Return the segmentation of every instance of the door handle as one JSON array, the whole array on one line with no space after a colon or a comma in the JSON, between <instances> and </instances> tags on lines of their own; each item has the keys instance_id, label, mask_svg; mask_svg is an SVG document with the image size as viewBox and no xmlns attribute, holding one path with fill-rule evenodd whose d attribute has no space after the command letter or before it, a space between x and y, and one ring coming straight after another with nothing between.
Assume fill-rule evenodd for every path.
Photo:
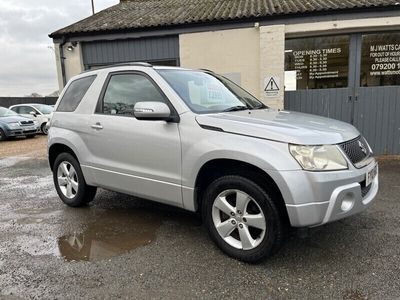
<instances>
[{"instance_id":1,"label":"door handle","mask_svg":"<svg viewBox=\"0 0 400 300\"><path fill-rule=\"evenodd\" d=\"M103 126L98 122L95 124L91 125L91 128L99 130L103 129Z\"/></svg>"}]
</instances>

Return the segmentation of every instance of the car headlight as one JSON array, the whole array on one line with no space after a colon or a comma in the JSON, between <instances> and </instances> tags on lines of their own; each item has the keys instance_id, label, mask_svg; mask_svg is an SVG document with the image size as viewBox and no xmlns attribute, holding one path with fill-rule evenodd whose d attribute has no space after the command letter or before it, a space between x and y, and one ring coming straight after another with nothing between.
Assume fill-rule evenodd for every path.
<instances>
[{"instance_id":1,"label":"car headlight","mask_svg":"<svg viewBox=\"0 0 400 300\"><path fill-rule=\"evenodd\" d=\"M348 165L346 160L338 148L334 145L321 145L317 146L297 145L289 145L289 150L291 154L301 166L304 170L313 171L325 171L340 170L347 169Z\"/></svg>"},{"instance_id":2,"label":"car headlight","mask_svg":"<svg viewBox=\"0 0 400 300\"><path fill-rule=\"evenodd\" d=\"M20 127L19 123L15 123L17 122L13 123L9 123L7 124L10 129L16 129Z\"/></svg>"},{"instance_id":3,"label":"car headlight","mask_svg":"<svg viewBox=\"0 0 400 300\"><path fill-rule=\"evenodd\" d=\"M37 121L33 121L33 122L35 126L39 124L39 122Z\"/></svg>"}]
</instances>

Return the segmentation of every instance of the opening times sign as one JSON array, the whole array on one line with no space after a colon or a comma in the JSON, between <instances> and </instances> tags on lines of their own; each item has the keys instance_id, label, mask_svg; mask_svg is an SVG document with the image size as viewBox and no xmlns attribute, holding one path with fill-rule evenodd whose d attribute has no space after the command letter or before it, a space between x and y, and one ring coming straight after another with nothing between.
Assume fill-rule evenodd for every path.
<instances>
[{"instance_id":1,"label":"opening times sign","mask_svg":"<svg viewBox=\"0 0 400 300\"><path fill-rule=\"evenodd\" d=\"M285 80L287 83L284 88L297 90L302 89L317 89L341 87L347 86L348 74L349 35L340 35L338 36L315 37L292 39L286 40L285 47Z\"/></svg>"},{"instance_id":2,"label":"opening times sign","mask_svg":"<svg viewBox=\"0 0 400 300\"><path fill-rule=\"evenodd\" d=\"M293 51L294 62L294 66L297 71L297 80L302 80L307 74L309 79L337 78L339 75L339 70L334 70L330 67L329 60L332 55L336 55L342 52L342 48L326 48L322 49L304 50L299 50Z\"/></svg>"},{"instance_id":3,"label":"opening times sign","mask_svg":"<svg viewBox=\"0 0 400 300\"><path fill-rule=\"evenodd\" d=\"M336 35L338 36L316 37L292 39L286 40L285 51L285 89L291 90L310 89L340 88L348 86L349 63L353 66L357 64L357 60L349 61L350 36L346 35ZM360 84L362 87L395 85L400 86L400 32L389 32L391 33L368 34L362 35L360 77Z\"/></svg>"}]
</instances>

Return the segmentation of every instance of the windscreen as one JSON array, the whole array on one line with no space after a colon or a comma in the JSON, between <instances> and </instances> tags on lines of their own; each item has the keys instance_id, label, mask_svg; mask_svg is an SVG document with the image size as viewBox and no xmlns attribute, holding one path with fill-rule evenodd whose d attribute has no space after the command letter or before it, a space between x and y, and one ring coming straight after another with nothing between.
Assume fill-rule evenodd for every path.
<instances>
[{"instance_id":1,"label":"windscreen","mask_svg":"<svg viewBox=\"0 0 400 300\"><path fill-rule=\"evenodd\" d=\"M17 113L11 110L1 107L0 108L0 117L13 116L18 115Z\"/></svg>"},{"instance_id":2,"label":"windscreen","mask_svg":"<svg viewBox=\"0 0 400 300\"><path fill-rule=\"evenodd\" d=\"M221 76L203 71L182 70L172 69L162 69L157 71L170 85L185 102L191 110L197 113L207 113L228 111L265 108L261 102L237 85L225 78Z\"/></svg>"},{"instance_id":3,"label":"windscreen","mask_svg":"<svg viewBox=\"0 0 400 300\"><path fill-rule=\"evenodd\" d=\"M53 112L54 108L50 106L46 105L36 104L31 106L35 107L38 110L43 114L51 114Z\"/></svg>"}]
</instances>

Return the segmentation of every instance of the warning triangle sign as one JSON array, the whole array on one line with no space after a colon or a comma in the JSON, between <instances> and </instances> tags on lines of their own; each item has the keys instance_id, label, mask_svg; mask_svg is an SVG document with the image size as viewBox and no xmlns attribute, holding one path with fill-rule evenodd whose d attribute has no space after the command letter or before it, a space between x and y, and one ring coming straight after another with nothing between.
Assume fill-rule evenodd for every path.
<instances>
[{"instance_id":1,"label":"warning triangle sign","mask_svg":"<svg viewBox=\"0 0 400 300\"><path fill-rule=\"evenodd\" d=\"M264 90L264 91L268 92L269 91L279 91L279 88L276 82L273 77L271 77L266 86Z\"/></svg>"}]
</instances>

